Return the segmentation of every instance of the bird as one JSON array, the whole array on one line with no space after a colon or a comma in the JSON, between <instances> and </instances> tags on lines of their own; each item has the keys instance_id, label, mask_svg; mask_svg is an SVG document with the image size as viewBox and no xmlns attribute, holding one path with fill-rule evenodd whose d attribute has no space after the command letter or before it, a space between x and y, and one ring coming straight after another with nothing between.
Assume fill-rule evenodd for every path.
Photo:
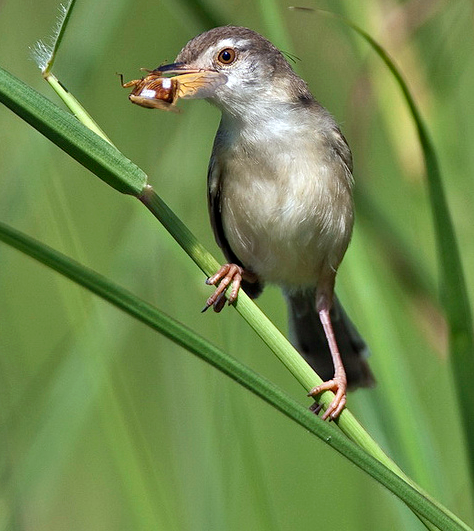
<instances>
[{"instance_id":1,"label":"bird","mask_svg":"<svg viewBox=\"0 0 474 531\"><path fill-rule=\"evenodd\" d=\"M325 382L308 392L315 400L322 391L331 390L336 394L321 418L335 420L347 403L347 388L370 387L375 381L367 360L368 348L334 294L336 274L351 239L354 221L352 153L334 118L313 96L306 82L297 75L281 51L262 35L246 27L224 26L211 29L191 39L179 53L173 63L161 66L155 71L161 75L175 75L183 80L180 94L184 99L203 98L221 110L221 119L214 142L208 170L208 207L214 235L227 261L206 283L218 286L204 307L220 311L225 304L225 293L230 285L229 304L235 301L241 287L252 298L258 297L266 283L280 285L288 304L290 341Z\"/></svg>"}]
</instances>

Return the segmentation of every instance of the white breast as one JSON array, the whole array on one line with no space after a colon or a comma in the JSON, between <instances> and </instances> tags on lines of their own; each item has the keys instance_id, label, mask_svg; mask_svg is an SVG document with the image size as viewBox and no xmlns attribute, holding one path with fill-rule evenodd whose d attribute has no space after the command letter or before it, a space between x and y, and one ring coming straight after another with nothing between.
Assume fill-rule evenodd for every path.
<instances>
[{"instance_id":1,"label":"white breast","mask_svg":"<svg viewBox=\"0 0 474 531\"><path fill-rule=\"evenodd\" d=\"M349 242L353 223L353 213L351 191L351 178L348 168L327 148L327 138L309 137L277 127L272 129L272 134L253 142L227 145L221 178L222 216L224 232L232 249L242 262L266 281L288 286L315 286L324 268L337 269Z\"/></svg>"}]
</instances>

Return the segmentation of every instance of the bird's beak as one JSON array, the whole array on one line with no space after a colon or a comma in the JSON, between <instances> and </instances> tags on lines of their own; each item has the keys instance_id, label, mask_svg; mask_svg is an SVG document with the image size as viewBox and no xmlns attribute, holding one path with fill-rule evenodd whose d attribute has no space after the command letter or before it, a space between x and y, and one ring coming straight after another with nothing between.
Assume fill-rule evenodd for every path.
<instances>
[{"instance_id":1,"label":"bird's beak","mask_svg":"<svg viewBox=\"0 0 474 531\"><path fill-rule=\"evenodd\" d=\"M173 83L176 84L177 98L189 99L193 98L200 99L211 97L217 87L227 82L227 76L214 70L208 69L200 69L181 63L172 63L174 64L163 65L154 70L154 73L159 73L162 75L172 76Z\"/></svg>"}]
</instances>

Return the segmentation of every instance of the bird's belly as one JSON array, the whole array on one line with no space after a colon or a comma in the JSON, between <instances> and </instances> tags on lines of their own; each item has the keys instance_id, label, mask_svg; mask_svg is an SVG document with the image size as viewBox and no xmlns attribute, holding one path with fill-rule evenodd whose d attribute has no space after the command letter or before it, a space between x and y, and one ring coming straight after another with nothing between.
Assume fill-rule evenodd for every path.
<instances>
[{"instance_id":1,"label":"bird's belly","mask_svg":"<svg viewBox=\"0 0 474 531\"><path fill-rule=\"evenodd\" d=\"M222 220L226 237L233 251L245 267L249 268L265 281L290 287L315 286L325 267L336 270L348 245L352 227L352 201L349 193L343 197L335 196L331 187L319 181L313 183L297 175L288 182L268 179L228 179L222 197Z\"/></svg>"}]
</instances>

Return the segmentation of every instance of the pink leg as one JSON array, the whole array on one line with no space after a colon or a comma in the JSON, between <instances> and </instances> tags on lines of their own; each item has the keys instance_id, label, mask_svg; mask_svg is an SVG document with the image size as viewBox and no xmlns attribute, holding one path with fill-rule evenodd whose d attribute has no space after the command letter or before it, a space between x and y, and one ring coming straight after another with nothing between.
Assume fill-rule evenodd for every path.
<instances>
[{"instance_id":1,"label":"pink leg","mask_svg":"<svg viewBox=\"0 0 474 531\"><path fill-rule=\"evenodd\" d=\"M330 317L330 314L326 298L324 297L319 300L318 309L319 316L323 327L332 357L335 370L333 379L329 380L314 388L309 392L308 396L318 396L322 391L330 390L335 393L335 397L325 412L322 417L323 421L329 418L333 420L337 418L343 409L346 403L347 380L345 371L336 341Z\"/></svg>"}]
</instances>

